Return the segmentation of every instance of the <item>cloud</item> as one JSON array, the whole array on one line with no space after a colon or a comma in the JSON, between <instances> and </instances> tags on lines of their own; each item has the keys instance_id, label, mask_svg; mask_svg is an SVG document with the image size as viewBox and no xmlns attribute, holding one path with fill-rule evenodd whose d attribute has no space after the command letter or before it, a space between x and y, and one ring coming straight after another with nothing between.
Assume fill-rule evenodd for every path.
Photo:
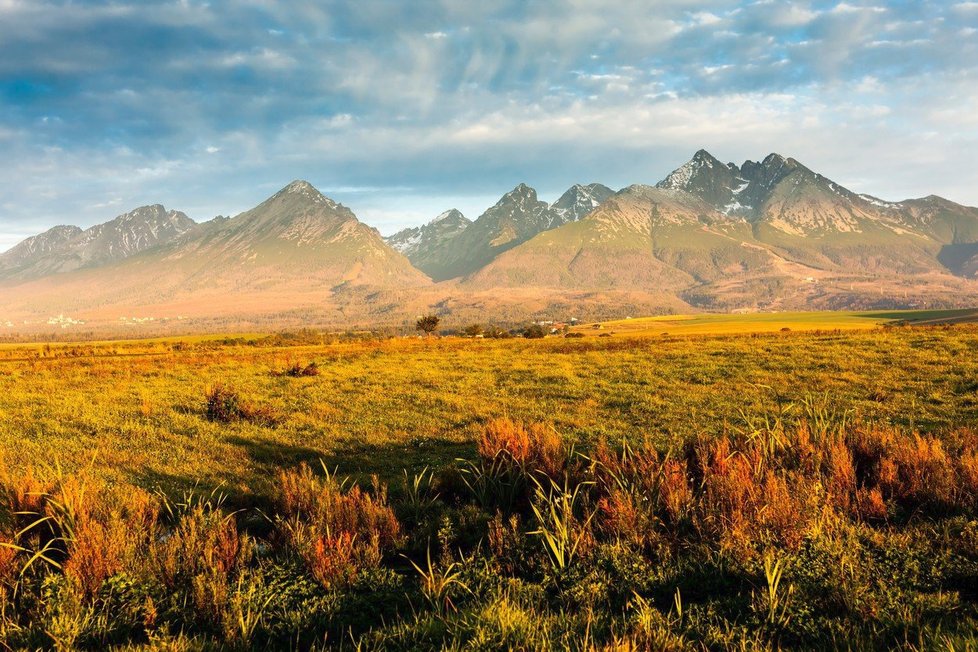
<instances>
[{"instance_id":1,"label":"cloud","mask_svg":"<svg viewBox=\"0 0 978 652\"><path fill-rule=\"evenodd\" d=\"M976 3L739 2L667 0L653 4L607 0L552 0L536 3L473 3L460 0L271 2L189 1L0 0L0 164L6 172L0 180L0 233L70 221L84 225L110 218L104 204L119 197L123 208L160 201L203 219L247 208L294 177L306 178L335 190L338 199L396 226L399 206L411 204L405 223L429 209L432 215L465 198L499 194L521 180L536 184L543 193L557 193L574 182L595 180L615 185L655 181L701 146L737 159L781 149L826 173L865 184L857 189L879 195L941 192L978 205L974 165L978 43L967 35L978 28Z\"/></svg>"}]
</instances>

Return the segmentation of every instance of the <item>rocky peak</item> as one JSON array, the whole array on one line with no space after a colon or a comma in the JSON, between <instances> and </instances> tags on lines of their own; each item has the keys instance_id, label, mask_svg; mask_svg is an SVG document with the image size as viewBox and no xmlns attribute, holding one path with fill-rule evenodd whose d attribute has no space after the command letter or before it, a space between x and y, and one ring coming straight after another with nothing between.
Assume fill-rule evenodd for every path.
<instances>
[{"instance_id":1,"label":"rocky peak","mask_svg":"<svg viewBox=\"0 0 978 652\"><path fill-rule=\"evenodd\" d=\"M433 218L429 223L429 225L433 225L437 223L463 223L466 225L471 222L459 211L453 208L446 211Z\"/></svg>"},{"instance_id":2,"label":"rocky peak","mask_svg":"<svg viewBox=\"0 0 978 652\"><path fill-rule=\"evenodd\" d=\"M614 194L613 190L599 183L592 183L586 185L576 184L563 193L551 206L551 210L554 214L554 220L551 227L583 219L602 203Z\"/></svg>"},{"instance_id":3,"label":"rocky peak","mask_svg":"<svg viewBox=\"0 0 978 652\"><path fill-rule=\"evenodd\" d=\"M655 186L660 189L685 191L706 201L725 214L741 214L745 209L745 205L736 198L744 189L748 183L741 176L739 168L733 164L724 164L704 150L698 150L691 160L675 170Z\"/></svg>"},{"instance_id":4,"label":"rocky peak","mask_svg":"<svg viewBox=\"0 0 978 652\"><path fill-rule=\"evenodd\" d=\"M535 189L524 183L519 183L514 189L508 192L497 202L496 206L501 206L508 203L515 203L520 204L533 203L538 201L537 193Z\"/></svg>"},{"instance_id":5,"label":"rocky peak","mask_svg":"<svg viewBox=\"0 0 978 652\"><path fill-rule=\"evenodd\" d=\"M424 259L467 228L472 222L456 209L451 209L440 214L423 226L404 229L384 239L386 243L409 258L414 263Z\"/></svg>"},{"instance_id":6,"label":"rocky peak","mask_svg":"<svg viewBox=\"0 0 978 652\"><path fill-rule=\"evenodd\" d=\"M312 203L325 205L331 207L339 206L336 202L324 195L308 181L302 180L294 180L273 196L271 199L291 199L295 198L312 202Z\"/></svg>"}]
</instances>

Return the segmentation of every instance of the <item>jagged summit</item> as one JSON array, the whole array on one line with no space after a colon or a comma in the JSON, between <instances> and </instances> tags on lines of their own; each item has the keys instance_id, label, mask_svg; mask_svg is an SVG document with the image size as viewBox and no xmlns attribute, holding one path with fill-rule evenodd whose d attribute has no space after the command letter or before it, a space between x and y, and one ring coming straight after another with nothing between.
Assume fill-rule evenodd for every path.
<instances>
[{"instance_id":1,"label":"jagged summit","mask_svg":"<svg viewBox=\"0 0 978 652\"><path fill-rule=\"evenodd\" d=\"M563 193L551 206L555 219L551 226L554 227L583 219L614 194L614 191L600 183L592 183L586 185L576 184Z\"/></svg>"},{"instance_id":2,"label":"jagged summit","mask_svg":"<svg viewBox=\"0 0 978 652\"><path fill-rule=\"evenodd\" d=\"M430 257L434 255L452 239L467 228L472 222L456 209L450 209L440 214L421 227L413 227L404 229L384 239L388 245L405 255L418 268L425 272Z\"/></svg>"},{"instance_id":3,"label":"jagged summit","mask_svg":"<svg viewBox=\"0 0 978 652\"><path fill-rule=\"evenodd\" d=\"M431 220L428 224L433 224L449 220L457 221L462 220L468 221L461 212L454 208L446 211L440 214Z\"/></svg>"},{"instance_id":4,"label":"jagged summit","mask_svg":"<svg viewBox=\"0 0 978 652\"><path fill-rule=\"evenodd\" d=\"M570 188L552 205L540 200L535 189L525 183L519 183L472 223L455 209L444 212L425 225L404 229L385 239L388 244L408 257L414 265L436 280L443 280L468 274L478 269L499 254L532 238L538 234L584 218L615 192L599 183L576 184Z\"/></svg>"},{"instance_id":5,"label":"jagged summit","mask_svg":"<svg viewBox=\"0 0 978 652\"><path fill-rule=\"evenodd\" d=\"M76 226L61 225L25 240L0 256L0 277L26 279L118 262L143 251L174 240L193 229L197 224L181 211L167 210L162 204L153 204L134 209L107 222L83 230Z\"/></svg>"}]
</instances>

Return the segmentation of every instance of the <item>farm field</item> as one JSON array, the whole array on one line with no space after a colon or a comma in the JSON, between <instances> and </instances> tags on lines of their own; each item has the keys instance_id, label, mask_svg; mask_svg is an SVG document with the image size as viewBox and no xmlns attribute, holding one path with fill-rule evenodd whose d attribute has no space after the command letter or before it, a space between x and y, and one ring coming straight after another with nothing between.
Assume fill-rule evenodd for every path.
<instances>
[{"instance_id":1,"label":"farm field","mask_svg":"<svg viewBox=\"0 0 978 652\"><path fill-rule=\"evenodd\" d=\"M880 327L884 323L961 319L964 314L840 313L626 319L579 338L331 340L318 335L6 346L0 355L0 453L3 463L0 539L0 649L168 645L170 649L649 649L974 648L978 608L978 326L963 324Z\"/></svg>"}]
</instances>

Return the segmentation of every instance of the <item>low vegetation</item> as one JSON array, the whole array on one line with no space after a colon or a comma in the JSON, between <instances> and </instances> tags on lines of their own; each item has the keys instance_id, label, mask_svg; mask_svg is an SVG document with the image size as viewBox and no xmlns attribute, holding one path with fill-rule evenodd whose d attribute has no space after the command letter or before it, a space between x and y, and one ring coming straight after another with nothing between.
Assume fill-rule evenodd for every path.
<instances>
[{"instance_id":1,"label":"low vegetation","mask_svg":"<svg viewBox=\"0 0 978 652\"><path fill-rule=\"evenodd\" d=\"M764 336L636 339L628 337L492 341L457 338L301 346L267 350L188 347L147 358L90 357L10 362L0 368L3 458L0 477L0 648L104 649L115 646L178 649L917 649L975 649L978 618L978 431L972 428L978 408L978 328L905 328L853 333L776 333ZM320 374L288 373L297 358L314 362ZM122 378L133 390L113 390Z\"/></svg>"}]
</instances>

